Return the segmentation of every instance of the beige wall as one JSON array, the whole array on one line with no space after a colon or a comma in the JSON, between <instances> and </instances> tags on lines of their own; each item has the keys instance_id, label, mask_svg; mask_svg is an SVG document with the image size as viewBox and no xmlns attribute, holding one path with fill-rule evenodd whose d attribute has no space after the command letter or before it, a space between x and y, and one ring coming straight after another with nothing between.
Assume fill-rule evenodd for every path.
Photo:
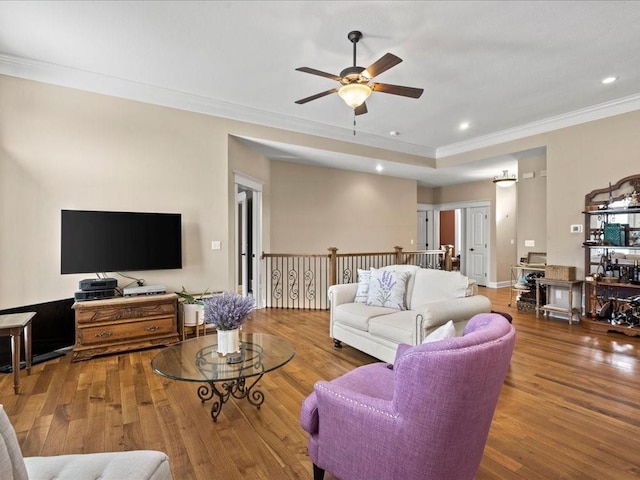
<instances>
[{"instance_id":1,"label":"beige wall","mask_svg":"<svg viewBox=\"0 0 640 480\"><path fill-rule=\"evenodd\" d=\"M639 161L640 143L640 110L509 142L437 160L439 165L455 165L474 160L509 154L535 148L546 147L547 176L546 181L546 230L547 260L549 264L577 266L579 278L584 278L583 234L570 234L570 225L584 223L584 196L593 189L606 187L609 181L613 182L630 175L640 173ZM526 214L519 208L518 216Z\"/></svg>"},{"instance_id":2,"label":"beige wall","mask_svg":"<svg viewBox=\"0 0 640 480\"><path fill-rule=\"evenodd\" d=\"M495 201L495 185L490 181L478 181L458 185L454 185L436 188L433 189L433 204L444 204L470 202L483 201L489 201L493 204Z\"/></svg>"},{"instance_id":3,"label":"beige wall","mask_svg":"<svg viewBox=\"0 0 640 480\"><path fill-rule=\"evenodd\" d=\"M518 206L517 225L517 258L527 257L528 252L547 252L546 208L547 204L547 179L543 174L546 170L546 154L534 157L518 160L517 202ZM534 240L534 247L525 247L525 240ZM533 178L522 178L526 174L534 174Z\"/></svg>"},{"instance_id":4,"label":"beige wall","mask_svg":"<svg viewBox=\"0 0 640 480\"><path fill-rule=\"evenodd\" d=\"M547 229L548 263L553 264L577 266L579 275L584 278L584 254L582 246L584 234L570 233L570 225L584 223L584 199L586 194L595 189L606 187L609 182L614 183L628 175L640 174L640 110L589 123L548 133L547 162Z\"/></svg>"},{"instance_id":5,"label":"beige wall","mask_svg":"<svg viewBox=\"0 0 640 480\"><path fill-rule=\"evenodd\" d=\"M171 289L226 286L227 257L207 248L211 239L226 240L227 204L227 158L225 132L218 128L219 121L211 117L7 77L0 77L0 122L2 135L0 146L0 222L2 229L0 244L0 308L4 308L69 297L77 290L80 279L94 276L90 274L60 275L60 209L114 210L182 213L183 218L183 269L151 272L132 272L152 284L165 284Z\"/></svg>"},{"instance_id":6,"label":"beige wall","mask_svg":"<svg viewBox=\"0 0 640 480\"><path fill-rule=\"evenodd\" d=\"M60 210L66 208L180 212L184 222L184 269L139 273L149 283L164 283L169 289L232 288L234 281L234 209L232 171L238 170L265 181L267 239L273 250L325 249L333 244L343 250L387 249L395 244L406 246L416 235L416 203L451 203L489 200L498 216L495 187L488 181L430 190L417 188L414 181L304 166L294 167L269 161L237 143L233 136L260 138L384 159L392 155L395 160L414 164L425 163L423 158L363 146L172 109L0 75L0 309L68 297L77 289L78 281L88 275L59 275ZM549 263L577 266L583 275L582 235L569 233L569 225L583 222L584 194L639 171L640 111L625 114L437 160L440 167L546 146L546 240ZM503 236L492 220L491 251L496 252ZM490 269L490 281L501 281L502 275L495 254ZM210 240L222 240L223 250L211 251Z\"/></svg>"},{"instance_id":7,"label":"beige wall","mask_svg":"<svg viewBox=\"0 0 640 480\"><path fill-rule=\"evenodd\" d=\"M518 206L517 198L519 191L515 185L507 188L494 186L496 195L495 208L493 209L495 221L495 248L491 249L495 267L491 269L490 279L494 280L497 284L506 285L510 280L511 270L511 266L517 262L516 251L517 253L517 221L520 216Z\"/></svg>"},{"instance_id":8,"label":"beige wall","mask_svg":"<svg viewBox=\"0 0 640 480\"><path fill-rule=\"evenodd\" d=\"M408 250L412 249L411 240L416 241L417 230L416 213L416 181L371 174L344 171L277 161L271 161L272 202L271 206L272 252L277 253L326 253L328 247L337 247L341 253L381 251L393 251L394 246L401 246Z\"/></svg>"},{"instance_id":9,"label":"beige wall","mask_svg":"<svg viewBox=\"0 0 640 480\"><path fill-rule=\"evenodd\" d=\"M428 205L433 204L434 194L434 189L430 187L418 187L417 191L417 195L418 203L422 204L426 204Z\"/></svg>"},{"instance_id":10,"label":"beige wall","mask_svg":"<svg viewBox=\"0 0 640 480\"><path fill-rule=\"evenodd\" d=\"M79 209L176 212L183 215L183 270L132 272L150 284L165 284L170 291L180 289L182 285L191 290L233 288L235 273L235 209L233 172L238 171L264 182L263 247L268 250L271 238L278 238L278 231L270 229L271 196L270 161L241 144L234 136L243 136L324 148L356 155L387 159L392 154L395 160L417 164L421 158L369 147L290 132L0 75L0 255L0 309L71 297L78 286L78 281L93 274L60 275L60 209ZM379 175L363 175L359 192L366 192L368 180L372 192L391 185L391 191L398 192L398 199L379 207L384 218L394 218L388 226L369 219L358 219L369 228L361 232L361 242L353 238L348 242L335 236L332 229L317 228L314 240L324 248L335 241L345 242L341 249L368 243L370 236L393 243L415 236L416 187L414 181L383 180ZM279 206L282 218L299 214L298 202L285 202ZM326 213L321 203L310 203L308 216L322 218ZM210 247L212 240L221 240L222 250L213 251ZM333 182L341 173L334 171L324 177ZM404 212L410 198L410 214ZM374 215L373 209L365 210L366 215ZM305 245L296 245L295 251L304 249ZM120 278L120 287L127 282Z\"/></svg>"}]
</instances>

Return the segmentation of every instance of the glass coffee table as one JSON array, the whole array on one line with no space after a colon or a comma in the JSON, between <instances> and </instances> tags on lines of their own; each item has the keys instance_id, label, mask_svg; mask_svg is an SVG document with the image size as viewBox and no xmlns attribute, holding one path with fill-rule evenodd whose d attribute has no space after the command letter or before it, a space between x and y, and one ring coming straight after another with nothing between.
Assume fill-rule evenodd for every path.
<instances>
[{"instance_id":1,"label":"glass coffee table","mask_svg":"<svg viewBox=\"0 0 640 480\"><path fill-rule=\"evenodd\" d=\"M264 393L254 387L264 374L281 367L291 360L295 354L295 348L289 341L281 337L262 333L241 333L241 352L236 358L225 357L217 353L217 337L212 335L194 338L165 348L152 359L152 368L158 374L175 380L204 383L197 388L197 394L203 403L212 399L211 416L215 423L223 405L232 397L239 399L245 398L259 409L264 401Z\"/></svg>"}]
</instances>

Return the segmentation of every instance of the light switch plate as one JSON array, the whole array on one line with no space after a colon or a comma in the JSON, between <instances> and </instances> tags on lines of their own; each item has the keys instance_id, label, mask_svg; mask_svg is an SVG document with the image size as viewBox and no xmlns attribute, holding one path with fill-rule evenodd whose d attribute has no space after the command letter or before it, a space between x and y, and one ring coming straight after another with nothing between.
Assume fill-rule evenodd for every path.
<instances>
[{"instance_id":1,"label":"light switch plate","mask_svg":"<svg viewBox=\"0 0 640 480\"><path fill-rule=\"evenodd\" d=\"M211 249L214 250L221 250L221 241L212 241L211 244Z\"/></svg>"},{"instance_id":2,"label":"light switch plate","mask_svg":"<svg viewBox=\"0 0 640 480\"><path fill-rule=\"evenodd\" d=\"M525 240L525 244L524 242L525 247L535 247L535 241L533 240Z\"/></svg>"}]
</instances>

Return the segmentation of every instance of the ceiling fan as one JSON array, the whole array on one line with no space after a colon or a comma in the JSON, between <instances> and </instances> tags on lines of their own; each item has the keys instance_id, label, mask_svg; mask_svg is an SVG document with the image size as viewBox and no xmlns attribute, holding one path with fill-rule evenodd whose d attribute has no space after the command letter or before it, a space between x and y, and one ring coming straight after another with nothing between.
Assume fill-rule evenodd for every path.
<instances>
[{"instance_id":1,"label":"ceiling fan","mask_svg":"<svg viewBox=\"0 0 640 480\"><path fill-rule=\"evenodd\" d=\"M355 116L367 113L366 100L373 91L419 99L424 89L380 83L368 83L375 77L403 61L392 53L387 53L368 67L364 68L356 65L356 44L363 36L360 31L350 31L347 38L353 43L353 66L348 67L341 71L339 76L307 67L300 67L295 70L325 77L339 82L341 86L298 100L295 104L303 104L336 92L347 104L354 109Z\"/></svg>"}]
</instances>

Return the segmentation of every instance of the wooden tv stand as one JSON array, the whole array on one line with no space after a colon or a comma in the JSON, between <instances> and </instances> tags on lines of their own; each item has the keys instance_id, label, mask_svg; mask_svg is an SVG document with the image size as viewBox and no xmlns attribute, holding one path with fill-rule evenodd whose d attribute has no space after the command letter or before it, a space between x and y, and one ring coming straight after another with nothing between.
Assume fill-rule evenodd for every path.
<instances>
[{"instance_id":1,"label":"wooden tv stand","mask_svg":"<svg viewBox=\"0 0 640 480\"><path fill-rule=\"evenodd\" d=\"M73 306L75 313L76 336L72 361L86 360L95 356L116 353L160 345L168 345L179 341L177 326L177 294L167 294L131 297L123 297L101 300L75 302Z\"/></svg>"}]
</instances>

